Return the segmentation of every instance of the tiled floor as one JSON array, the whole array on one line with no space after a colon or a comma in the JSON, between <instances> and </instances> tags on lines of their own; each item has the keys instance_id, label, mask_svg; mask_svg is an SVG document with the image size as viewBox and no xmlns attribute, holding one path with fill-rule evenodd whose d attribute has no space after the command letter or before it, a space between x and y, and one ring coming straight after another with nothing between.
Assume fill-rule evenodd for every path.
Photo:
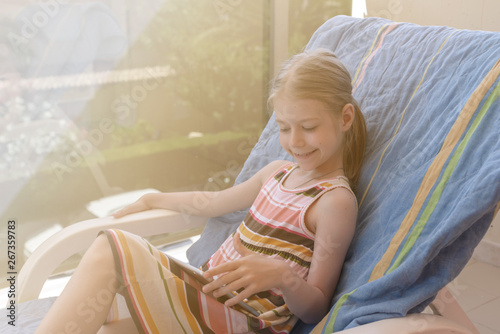
<instances>
[{"instance_id":1,"label":"tiled floor","mask_svg":"<svg viewBox=\"0 0 500 334\"><path fill-rule=\"evenodd\" d=\"M476 326L481 334L500 334L500 268L473 260L471 260L460 274L448 287L466 313Z\"/></svg>"},{"instance_id":2,"label":"tiled floor","mask_svg":"<svg viewBox=\"0 0 500 334\"><path fill-rule=\"evenodd\" d=\"M481 334L500 334L500 268L473 260L471 260L467 265L462 272L448 287L459 303L479 330ZM68 277L64 276L47 281L40 296L41 298L59 295L60 292L67 282ZM188 240L170 247L163 249L167 253L186 262L185 252L192 242ZM0 305L4 306L7 300L6 291L0 289Z\"/></svg>"}]
</instances>

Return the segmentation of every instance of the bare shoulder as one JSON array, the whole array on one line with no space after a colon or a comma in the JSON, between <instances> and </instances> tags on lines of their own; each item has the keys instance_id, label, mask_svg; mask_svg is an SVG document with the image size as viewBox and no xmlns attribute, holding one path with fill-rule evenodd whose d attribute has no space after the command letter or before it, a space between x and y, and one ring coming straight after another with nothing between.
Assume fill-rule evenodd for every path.
<instances>
[{"instance_id":1,"label":"bare shoulder","mask_svg":"<svg viewBox=\"0 0 500 334\"><path fill-rule=\"evenodd\" d=\"M342 187L338 187L326 192L318 201L318 206L323 210L347 211L351 211L357 214L357 203L353 193L349 189Z\"/></svg>"},{"instance_id":2,"label":"bare shoulder","mask_svg":"<svg viewBox=\"0 0 500 334\"><path fill-rule=\"evenodd\" d=\"M290 161L282 160L276 160L271 162L262 168L256 175L259 179L262 185L263 183L281 167L289 163L290 163Z\"/></svg>"},{"instance_id":3,"label":"bare shoulder","mask_svg":"<svg viewBox=\"0 0 500 334\"><path fill-rule=\"evenodd\" d=\"M317 234L318 230L324 229L326 225L330 229L339 229L354 230L357 216L357 203L351 191L342 187L338 187L323 194L314 204L306 217L306 224L312 232ZM335 224L330 223L335 220Z\"/></svg>"}]
</instances>

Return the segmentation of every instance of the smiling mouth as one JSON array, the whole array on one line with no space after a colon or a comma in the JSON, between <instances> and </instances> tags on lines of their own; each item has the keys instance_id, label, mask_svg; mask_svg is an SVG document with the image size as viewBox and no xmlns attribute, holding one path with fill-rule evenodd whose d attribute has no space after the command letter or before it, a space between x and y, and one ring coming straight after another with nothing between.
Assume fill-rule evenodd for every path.
<instances>
[{"instance_id":1,"label":"smiling mouth","mask_svg":"<svg viewBox=\"0 0 500 334\"><path fill-rule=\"evenodd\" d=\"M303 153L295 153L294 151L293 155L294 153L294 156L301 158L307 157L314 153L317 150L314 150L309 152Z\"/></svg>"}]
</instances>

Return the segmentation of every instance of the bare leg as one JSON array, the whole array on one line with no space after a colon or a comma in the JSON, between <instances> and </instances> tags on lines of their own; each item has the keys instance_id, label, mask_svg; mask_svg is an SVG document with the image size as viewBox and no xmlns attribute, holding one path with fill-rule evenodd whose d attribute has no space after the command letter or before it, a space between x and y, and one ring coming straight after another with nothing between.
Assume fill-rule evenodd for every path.
<instances>
[{"instance_id":1,"label":"bare leg","mask_svg":"<svg viewBox=\"0 0 500 334\"><path fill-rule=\"evenodd\" d=\"M119 321L106 324L102 326L98 333L99 334L137 334L139 333L132 319L133 318L123 318L125 319L120 319Z\"/></svg>"},{"instance_id":2,"label":"bare leg","mask_svg":"<svg viewBox=\"0 0 500 334\"><path fill-rule=\"evenodd\" d=\"M118 284L112 252L106 235L102 234L97 238L83 257L78 267L62 293L51 308L35 333L51 334L70 333L96 333L102 325L106 318L118 288Z\"/></svg>"}]
</instances>

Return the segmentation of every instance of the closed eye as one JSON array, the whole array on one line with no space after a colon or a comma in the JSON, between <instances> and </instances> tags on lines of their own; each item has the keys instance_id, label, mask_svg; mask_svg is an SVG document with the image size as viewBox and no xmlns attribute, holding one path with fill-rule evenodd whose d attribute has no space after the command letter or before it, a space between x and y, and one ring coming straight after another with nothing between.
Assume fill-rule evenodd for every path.
<instances>
[{"instance_id":1,"label":"closed eye","mask_svg":"<svg viewBox=\"0 0 500 334\"><path fill-rule=\"evenodd\" d=\"M287 132L291 129L287 128L279 128L279 131L282 132Z\"/></svg>"},{"instance_id":2,"label":"closed eye","mask_svg":"<svg viewBox=\"0 0 500 334\"><path fill-rule=\"evenodd\" d=\"M313 131L318 127L316 126L312 127L304 127L302 128L306 131Z\"/></svg>"}]
</instances>

